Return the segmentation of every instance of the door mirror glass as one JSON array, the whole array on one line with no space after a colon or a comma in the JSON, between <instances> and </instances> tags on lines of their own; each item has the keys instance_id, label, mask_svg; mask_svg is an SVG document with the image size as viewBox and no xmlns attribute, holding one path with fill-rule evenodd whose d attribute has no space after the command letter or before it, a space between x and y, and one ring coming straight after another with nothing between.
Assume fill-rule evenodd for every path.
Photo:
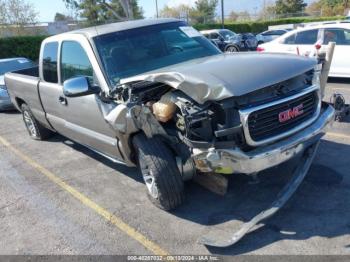
<instances>
[{"instance_id":1,"label":"door mirror glass","mask_svg":"<svg viewBox=\"0 0 350 262\"><path fill-rule=\"evenodd\" d=\"M89 95L93 94L97 94L100 92L100 88L97 86L91 84L90 81L89 77L81 76L73 78L66 80L63 84L63 92L66 97L77 97Z\"/></svg>"}]
</instances>

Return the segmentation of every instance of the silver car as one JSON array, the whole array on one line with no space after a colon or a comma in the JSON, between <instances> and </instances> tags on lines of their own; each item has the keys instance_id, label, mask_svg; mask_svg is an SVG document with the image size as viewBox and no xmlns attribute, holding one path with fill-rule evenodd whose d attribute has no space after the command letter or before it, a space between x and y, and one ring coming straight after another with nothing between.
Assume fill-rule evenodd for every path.
<instances>
[{"instance_id":1,"label":"silver car","mask_svg":"<svg viewBox=\"0 0 350 262\"><path fill-rule=\"evenodd\" d=\"M5 73L15 71L35 66L34 62L28 59L19 57L21 58L0 59L0 111L8 110L10 109L14 109L14 107L11 102L10 98L8 94L6 84L5 86L4 75Z\"/></svg>"}]
</instances>

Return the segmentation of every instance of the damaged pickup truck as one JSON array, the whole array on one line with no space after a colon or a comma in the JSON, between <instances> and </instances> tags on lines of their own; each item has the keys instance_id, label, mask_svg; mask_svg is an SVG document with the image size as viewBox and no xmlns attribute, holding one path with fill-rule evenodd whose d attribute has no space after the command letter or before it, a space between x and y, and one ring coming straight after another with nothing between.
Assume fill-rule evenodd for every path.
<instances>
[{"instance_id":1,"label":"damaged pickup truck","mask_svg":"<svg viewBox=\"0 0 350 262\"><path fill-rule=\"evenodd\" d=\"M138 166L142 174L152 202L162 209L171 210L184 202L184 181L192 179L197 172L227 174L241 173L251 175L290 160L319 142L325 127L332 119L334 112L332 107L322 103L316 59L305 58L292 55L247 53L223 54L212 43L183 21L172 19L158 19L124 22L83 29L50 37L43 41L40 54L39 67L6 74L5 79L13 104L22 112L24 122L31 137L38 140L46 139L56 132L91 149L116 162L122 162L129 166Z\"/></svg>"}]
</instances>

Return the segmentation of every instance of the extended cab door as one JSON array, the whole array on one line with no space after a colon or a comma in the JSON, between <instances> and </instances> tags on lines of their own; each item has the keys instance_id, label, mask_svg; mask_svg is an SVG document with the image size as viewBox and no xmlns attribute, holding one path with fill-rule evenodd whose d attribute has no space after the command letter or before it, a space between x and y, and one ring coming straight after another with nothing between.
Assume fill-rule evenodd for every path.
<instances>
[{"instance_id":1,"label":"extended cab door","mask_svg":"<svg viewBox=\"0 0 350 262\"><path fill-rule=\"evenodd\" d=\"M77 142L87 146L108 156L117 159L121 158L117 145L116 133L108 124L104 119L103 111L109 111L112 105L104 104L98 95L90 95L79 97L69 98L64 96L63 91L63 82L69 79L80 76L88 76L98 86L106 85L103 76L88 40L83 35L72 35L59 43L57 52L58 56L57 66L58 80L56 84L47 83L45 81L40 84L40 91L44 107L49 121L56 130L63 135ZM43 74L45 80L45 66L43 66Z\"/></svg>"}]
</instances>

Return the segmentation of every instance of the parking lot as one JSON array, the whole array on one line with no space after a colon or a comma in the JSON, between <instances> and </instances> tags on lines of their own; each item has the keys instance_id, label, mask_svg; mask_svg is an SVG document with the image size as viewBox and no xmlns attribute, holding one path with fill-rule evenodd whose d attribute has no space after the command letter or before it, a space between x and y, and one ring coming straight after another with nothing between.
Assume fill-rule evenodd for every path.
<instances>
[{"instance_id":1,"label":"parking lot","mask_svg":"<svg viewBox=\"0 0 350 262\"><path fill-rule=\"evenodd\" d=\"M148 200L142 180L137 170L113 163L87 149L58 135L45 142L32 141L28 136L23 123L21 114L14 112L0 114L0 213L1 223L0 254L188 254L228 254L232 255L253 254L278 254L331 255L350 254L350 185L349 166L350 144L350 126L349 119L342 123L336 123L322 141L318 154L307 177L291 200L277 215L266 221L265 226L256 229L235 246L225 249L207 248L197 243L197 239L213 225L233 220L232 226L250 218L269 204L290 176L294 162L259 174L260 183L256 184L249 183L250 179L244 176L236 175L230 177L228 194L223 197L213 194L192 182L186 184L187 202L174 212L165 212L152 205ZM350 101L350 87L348 82L338 82L329 84L329 94L334 91L344 93L346 100Z\"/></svg>"}]
</instances>

